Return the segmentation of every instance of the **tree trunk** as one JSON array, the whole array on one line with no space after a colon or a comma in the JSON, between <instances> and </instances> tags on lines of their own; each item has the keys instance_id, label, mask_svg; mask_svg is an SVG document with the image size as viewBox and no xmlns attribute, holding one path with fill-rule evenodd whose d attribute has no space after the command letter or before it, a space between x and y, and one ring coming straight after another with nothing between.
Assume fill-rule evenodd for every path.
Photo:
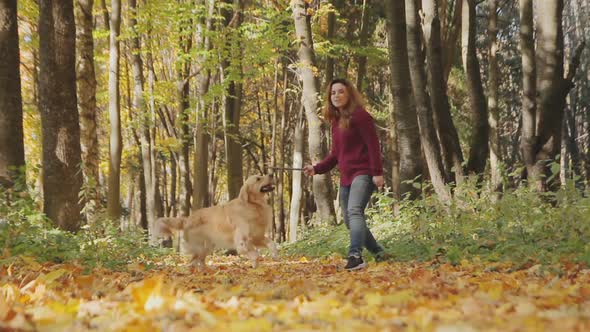
<instances>
[{"instance_id":1,"label":"tree trunk","mask_svg":"<svg viewBox=\"0 0 590 332\"><path fill-rule=\"evenodd\" d=\"M118 220L121 214L120 195L120 174L121 166L122 138L120 116L120 94L119 81L120 59L120 42L119 42L121 18L121 0L112 0L111 4L110 29L109 68L109 108L110 130L110 144L109 173L108 182L107 211L110 218L114 220Z\"/></svg>"},{"instance_id":2,"label":"tree trunk","mask_svg":"<svg viewBox=\"0 0 590 332\"><path fill-rule=\"evenodd\" d=\"M79 169L81 161L80 132L76 93L75 54L75 30L73 2L69 0L56 1L40 0L39 5L40 14L39 23L40 74L39 106L41 113L43 144L43 170L44 212L60 228L70 231L78 231L80 223L80 209L78 198L82 183L82 175Z\"/></svg>"},{"instance_id":3,"label":"tree trunk","mask_svg":"<svg viewBox=\"0 0 590 332\"><path fill-rule=\"evenodd\" d=\"M327 24L327 31L326 40L332 44L336 29L336 15L333 9L328 13ZM334 78L334 70L335 68L334 59L329 53L326 59L326 65L325 82L324 86L327 86ZM329 0L329 2L334 8L334 0Z\"/></svg>"},{"instance_id":4,"label":"tree trunk","mask_svg":"<svg viewBox=\"0 0 590 332\"><path fill-rule=\"evenodd\" d=\"M520 0L520 6L519 10L520 20L520 47L522 55L523 88L522 101L522 124L521 149L529 180L534 172L533 167L535 163L535 148L537 139L536 134L536 95L537 91L536 84L536 64L534 44L533 9L533 0Z\"/></svg>"},{"instance_id":5,"label":"tree trunk","mask_svg":"<svg viewBox=\"0 0 590 332\"><path fill-rule=\"evenodd\" d=\"M462 14L462 10L463 0L442 0L444 5L439 14L437 9L437 17L443 15L443 27L438 31L441 31L440 38L442 38L442 59L441 63L442 67L443 79L446 85L449 76L455 62L455 54L457 47L457 42L461 32ZM425 2L438 3L439 0L422 0ZM447 9L452 2L452 9ZM449 19L444 19L446 17Z\"/></svg>"},{"instance_id":6,"label":"tree trunk","mask_svg":"<svg viewBox=\"0 0 590 332\"><path fill-rule=\"evenodd\" d=\"M298 56L301 64L298 73L303 84L302 102L304 106L309 130L309 135L308 139L310 159L314 164L320 161L326 152L325 137L321 122L317 114L319 103L319 93L317 79L314 75L313 68L316 68L315 63L315 53L313 49L313 44L310 18L307 14L307 3L303 0L295 0L291 2L293 13L293 17L295 24L296 37L299 44ZM335 224L336 219L332 197L332 187L330 178L328 174L322 174L313 176L313 191L320 219L331 224Z\"/></svg>"},{"instance_id":7,"label":"tree trunk","mask_svg":"<svg viewBox=\"0 0 590 332\"><path fill-rule=\"evenodd\" d=\"M229 3L233 3L233 11L225 10L224 16L229 36L227 38L227 47L229 51L234 57L234 63L228 58L224 59L222 65L224 72L224 80L228 77L226 71L232 71L238 73L238 79L233 79L229 80L225 98L226 139L227 177L229 200L238 197L240 189L243 183L243 162L242 157L243 151L240 136L239 128L242 99L242 86L241 82L242 77L241 56L236 54L241 54L240 43L239 28L243 19L243 4L241 0L225 0Z\"/></svg>"},{"instance_id":8,"label":"tree trunk","mask_svg":"<svg viewBox=\"0 0 590 332\"><path fill-rule=\"evenodd\" d=\"M97 191L99 171L99 163L100 159L99 152L97 130L97 118L96 97L97 85L94 64L93 16L93 8L94 0L77 0L75 6L77 46L77 77L78 107L80 118L81 143L84 177L88 188L92 191L89 198L94 200L96 204L100 204L99 190Z\"/></svg>"},{"instance_id":9,"label":"tree trunk","mask_svg":"<svg viewBox=\"0 0 590 332\"><path fill-rule=\"evenodd\" d=\"M110 20L107 6L105 0L100 0L101 10L102 18L104 22L103 21L105 30L110 30Z\"/></svg>"},{"instance_id":10,"label":"tree trunk","mask_svg":"<svg viewBox=\"0 0 590 332\"><path fill-rule=\"evenodd\" d=\"M290 209L289 234L289 242L293 243L297 241L297 235L299 218L299 214L301 206L302 196L302 172L293 172L292 189ZM303 135L304 130L303 113L303 107L301 107L295 127L293 142L294 147L293 154L293 168L301 168L303 165Z\"/></svg>"},{"instance_id":11,"label":"tree trunk","mask_svg":"<svg viewBox=\"0 0 590 332\"><path fill-rule=\"evenodd\" d=\"M177 87L178 104L176 124L180 129L178 138L181 145L181 150L178 154L179 175L180 185L179 191L180 211L180 216L188 216L191 208L191 200L192 189L190 177L190 151L189 147L191 136L189 132L190 93L191 63L186 56L189 55L193 46L192 42L193 38L192 32L193 26L194 28L192 19L182 19L179 23L180 37L179 43L180 47L176 65L178 78ZM182 2L182 0L177 1Z\"/></svg>"},{"instance_id":12,"label":"tree trunk","mask_svg":"<svg viewBox=\"0 0 590 332\"><path fill-rule=\"evenodd\" d=\"M210 130L207 124L209 119L208 108L210 106L205 103L205 96L208 92L210 80L210 73L209 69L202 68L206 59L203 57L199 59L200 73L197 77L197 85L199 100L197 104L197 116L193 171L193 197L192 210L200 209L209 205L208 196L208 175ZM200 40L201 47L205 50L211 50L211 44L210 39L207 33L212 30L212 22L214 11L214 0L205 0L208 15L204 23L200 22L198 28L198 40Z\"/></svg>"},{"instance_id":13,"label":"tree trunk","mask_svg":"<svg viewBox=\"0 0 590 332\"><path fill-rule=\"evenodd\" d=\"M178 174L177 170L178 170L177 154L171 152L170 165L170 188L169 201L168 199L169 204L168 208L167 215L176 217L178 215L177 192ZM164 190L167 190L166 186L164 186Z\"/></svg>"},{"instance_id":14,"label":"tree trunk","mask_svg":"<svg viewBox=\"0 0 590 332\"><path fill-rule=\"evenodd\" d=\"M0 187L12 187L19 176L19 170L15 172L16 169L25 166L23 134L23 117L20 72L20 58L17 16L17 5L16 0L8 0L0 3L0 60L0 105Z\"/></svg>"},{"instance_id":15,"label":"tree trunk","mask_svg":"<svg viewBox=\"0 0 590 332\"><path fill-rule=\"evenodd\" d=\"M387 94L388 100L388 110L390 115L389 120L389 128L394 128L389 130L388 138L390 139L391 145L389 152L391 156L391 188L394 199L398 200L401 198L400 191L400 161L399 144L397 128L396 114L394 106L393 97L391 89L390 88Z\"/></svg>"},{"instance_id":16,"label":"tree trunk","mask_svg":"<svg viewBox=\"0 0 590 332\"><path fill-rule=\"evenodd\" d=\"M293 104L292 102L288 102L287 90L288 82L288 73L287 68L284 64L282 67L283 77L283 94L282 98L283 104L283 111L281 115L281 123L279 129L279 167L285 167L286 157L288 154L286 144L286 133L288 132L287 123L287 118L291 116L291 111ZM277 191L279 194L279 224L283 231L282 237L285 242L287 230L285 219L286 219L285 212L285 185L284 187L285 179L285 172L280 172L279 175Z\"/></svg>"},{"instance_id":17,"label":"tree trunk","mask_svg":"<svg viewBox=\"0 0 590 332\"><path fill-rule=\"evenodd\" d=\"M435 191L441 201L446 205L450 204L452 199L450 191L446 188L446 182L443 165L439 148L439 144L433 123L432 110L430 106L430 98L427 91L427 87L426 74L424 68L424 61L425 57L421 43L422 33L420 25L419 10L418 4L420 0L405 0L406 19L408 46L408 51L411 81L416 105L416 110L420 133L420 139L425 156L431 180Z\"/></svg>"},{"instance_id":18,"label":"tree trunk","mask_svg":"<svg viewBox=\"0 0 590 332\"><path fill-rule=\"evenodd\" d=\"M489 131L487 106L481 78L479 63L476 51L476 0L463 0L462 29L462 59L466 74L469 93L469 101L471 114L472 130L470 141L470 150L466 168L468 174L482 175L486 165L489 148L488 143Z\"/></svg>"},{"instance_id":19,"label":"tree trunk","mask_svg":"<svg viewBox=\"0 0 590 332\"><path fill-rule=\"evenodd\" d=\"M361 25L360 30L359 41L359 45L361 49L366 47L369 39L369 34L370 30L371 30L369 26L370 22L369 10L370 6L367 5L368 0L363 0L362 11ZM359 92L363 93L364 89L363 82L364 82L367 70L367 56L363 55L359 55L357 58L357 75L356 86Z\"/></svg>"},{"instance_id":20,"label":"tree trunk","mask_svg":"<svg viewBox=\"0 0 590 332\"><path fill-rule=\"evenodd\" d=\"M155 117L156 109L154 94L154 89L156 78L154 70L151 46L148 41L147 45L146 62L148 73L148 84L149 106L149 123L153 127L152 130L148 131L149 137L145 138L148 140L150 148L149 155L150 153L150 165L149 165L151 172L152 186L154 193L155 216L160 217L164 215L164 210L162 206L162 200L157 169L156 151L154 147L156 140L157 125L155 125L156 115ZM149 35L151 30L150 28L147 34Z\"/></svg>"},{"instance_id":21,"label":"tree trunk","mask_svg":"<svg viewBox=\"0 0 590 332\"><path fill-rule=\"evenodd\" d=\"M180 203L180 216L188 216L190 211L190 196L192 192L190 179L189 152L189 129L188 125L189 119L188 114L190 105L189 100L189 84L188 79L190 64L184 63L179 77L182 81L178 85L178 120L180 127L180 134L181 150L178 154L179 173L180 185L179 197Z\"/></svg>"},{"instance_id":22,"label":"tree trunk","mask_svg":"<svg viewBox=\"0 0 590 332\"><path fill-rule=\"evenodd\" d=\"M156 207L155 182L152 176L152 156L151 152L153 148L150 131L150 127L152 120L146 110L146 104L143 97L144 89L143 62L141 56L141 42L139 33L136 29L137 21L136 17L137 13L137 0L129 0L129 5L131 13L130 23L130 27L134 34L132 41L132 69L134 81L134 88L132 109L138 115L141 126L140 137L142 172L144 193L141 197L145 197L145 221L145 225L149 231L151 241L156 241L154 234L154 224L156 217Z\"/></svg>"},{"instance_id":23,"label":"tree trunk","mask_svg":"<svg viewBox=\"0 0 590 332\"><path fill-rule=\"evenodd\" d=\"M460 183L463 181L463 156L456 127L453 122L449 101L447 93L446 74L443 70L443 48L441 45L441 24L439 16L438 0L423 0L423 30L427 60L427 66L429 81L428 81L435 128L436 128L440 144L440 149L445 169L445 178ZM457 0L455 6L460 7L461 0Z\"/></svg>"},{"instance_id":24,"label":"tree trunk","mask_svg":"<svg viewBox=\"0 0 590 332\"><path fill-rule=\"evenodd\" d=\"M412 101L411 87L408 83L410 79L405 18L405 6L404 1L397 1L393 2L387 1L386 11L388 23L388 42L391 79L390 87L393 98L400 157L400 195L403 197L407 196L411 199L419 198L420 192L412 182L420 179L422 169L418 123L415 110Z\"/></svg>"},{"instance_id":25,"label":"tree trunk","mask_svg":"<svg viewBox=\"0 0 590 332\"><path fill-rule=\"evenodd\" d=\"M537 37L537 55L536 59L538 68L537 77L537 118L538 140L532 176L538 190L557 189L558 177L554 176L552 181L547 181L550 176L550 163L557 157L561 144L561 128L565 105L565 99L569 90L564 79L563 58L563 37L562 20L563 0L548 0L537 3L538 17L536 33Z\"/></svg>"},{"instance_id":26,"label":"tree trunk","mask_svg":"<svg viewBox=\"0 0 590 332\"><path fill-rule=\"evenodd\" d=\"M498 131L499 125L498 90L498 77L499 73L498 68L497 52L498 48L497 35L498 30L497 23L498 16L497 12L498 8L498 0L489 0L489 15L488 32L490 41L489 52L489 65L488 102L489 116L488 120L489 124L489 144L490 158L491 186L492 190L498 192L502 190L502 176L500 172L500 168L501 158L499 144L499 135Z\"/></svg>"}]
</instances>

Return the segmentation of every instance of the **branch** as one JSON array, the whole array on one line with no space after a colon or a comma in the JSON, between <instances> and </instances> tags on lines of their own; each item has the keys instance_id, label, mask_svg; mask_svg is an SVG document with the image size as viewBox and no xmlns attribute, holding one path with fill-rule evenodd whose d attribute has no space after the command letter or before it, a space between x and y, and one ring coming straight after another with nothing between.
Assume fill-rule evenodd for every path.
<instances>
[{"instance_id":1,"label":"branch","mask_svg":"<svg viewBox=\"0 0 590 332\"><path fill-rule=\"evenodd\" d=\"M183 88L188 82L190 79L197 75L202 71L202 67L197 70L197 71L190 74L181 82L179 82L179 90Z\"/></svg>"},{"instance_id":2,"label":"branch","mask_svg":"<svg viewBox=\"0 0 590 332\"><path fill-rule=\"evenodd\" d=\"M249 144L245 144L241 146L248 152L248 153L253 160L255 166L260 173L260 174L264 174L264 172L260 167L259 162L256 157L254 153L249 149Z\"/></svg>"}]
</instances>

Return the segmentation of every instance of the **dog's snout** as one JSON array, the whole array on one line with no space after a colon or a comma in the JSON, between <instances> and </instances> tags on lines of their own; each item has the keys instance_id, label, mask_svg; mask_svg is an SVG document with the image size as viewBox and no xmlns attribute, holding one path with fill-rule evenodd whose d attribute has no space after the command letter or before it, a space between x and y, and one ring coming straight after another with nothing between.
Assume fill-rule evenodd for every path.
<instances>
[{"instance_id":1,"label":"dog's snout","mask_svg":"<svg viewBox=\"0 0 590 332\"><path fill-rule=\"evenodd\" d=\"M271 179L275 178L274 177L274 174L273 173L270 173L266 175Z\"/></svg>"}]
</instances>

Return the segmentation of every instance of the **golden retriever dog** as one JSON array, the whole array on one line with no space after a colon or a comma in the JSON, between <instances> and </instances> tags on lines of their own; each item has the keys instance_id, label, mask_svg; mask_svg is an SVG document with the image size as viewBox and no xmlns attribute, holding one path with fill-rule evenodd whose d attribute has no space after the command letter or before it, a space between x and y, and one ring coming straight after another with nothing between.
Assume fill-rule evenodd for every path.
<instances>
[{"instance_id":1,"label":"golden retriever dog","mask_svg":"<svg viewBox=\"0 0 590 332\"><path fill-rule=\"evenodd\" d=\"M235 249L240 254L247 256L255 269L257 264L258 256L257 248L265 247L271 250L273 258L277 258L277 248L275 243L265 235L272 222L272 210L266 201L266 194L274 189L274 181L271 175L265 176L251 176L246 180L239 193L239 197L220 205L196 210L188 217L169 218L165 217L157 219L155 225L155 234L172 236L172 229L182 230L186 250L192 257L191 263L198 268L205 267L205 257L216 249Z\"/></svg>"}]
</instances>

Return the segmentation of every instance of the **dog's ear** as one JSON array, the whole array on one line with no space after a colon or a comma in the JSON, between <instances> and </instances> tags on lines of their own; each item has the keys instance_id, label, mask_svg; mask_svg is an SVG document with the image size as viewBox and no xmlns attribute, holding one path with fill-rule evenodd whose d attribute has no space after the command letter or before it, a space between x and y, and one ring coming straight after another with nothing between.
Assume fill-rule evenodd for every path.
<instances>
[{"instance_id":1,"label":"dog's ear","mask_svg":"<svg viewBox=\"0 0 590 332\"><path fill-rule=\"evenodd\" d=\"M244 183L240 190L239 197L244 203L248 203L249 201L248 184L249 183Z\"/></svg>"}]
</instances>

